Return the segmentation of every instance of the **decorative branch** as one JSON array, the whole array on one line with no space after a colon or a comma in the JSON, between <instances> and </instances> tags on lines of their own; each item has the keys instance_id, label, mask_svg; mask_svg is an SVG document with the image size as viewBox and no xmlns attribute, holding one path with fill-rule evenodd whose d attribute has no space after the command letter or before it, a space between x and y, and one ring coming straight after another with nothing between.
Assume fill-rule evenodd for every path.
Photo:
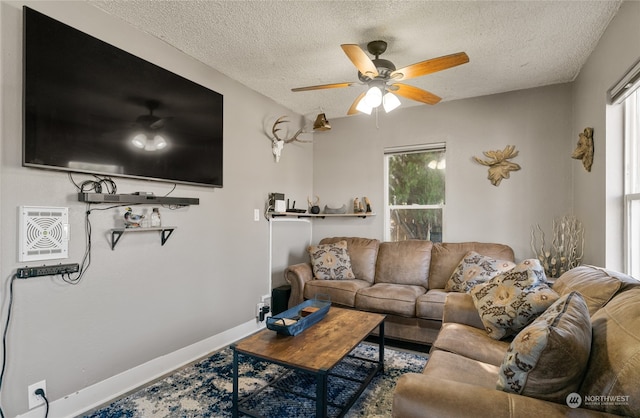
<instances>
[{"instance_id":1,"label":"decorative branch","mask_svg":"<svg viewBox=\"0 0 640 418\"><path fill-rule=\"evenodd\" d=\"M564 273L580 265L582 261L584 253L584 228L581 222L572 216L565 216L563 217L554 219L552 225L552 238L550 247L545 250L545 236L540 226L531 227L531 248L545 269L545 274L549 277L558 277ZM539 234L539 238L536 238L536 228ZM535 245L539 242L539 248Z\"/></svg>"}]
</instances>

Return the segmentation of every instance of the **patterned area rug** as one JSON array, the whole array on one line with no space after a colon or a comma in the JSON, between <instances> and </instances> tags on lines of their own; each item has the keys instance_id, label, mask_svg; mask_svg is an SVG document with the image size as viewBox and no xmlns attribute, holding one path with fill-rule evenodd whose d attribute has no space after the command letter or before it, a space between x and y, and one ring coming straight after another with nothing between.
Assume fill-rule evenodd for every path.
<instances>
[{"instance_id":1,"label":"patterned area rug","mask_svg":"<svg viewBox=\"0 0 640 418\"><path fill-rule=\"evenodd\" d=\"M230 417L232 404L232 371L233 353L230 348L225 348L164 378L83 417L86 418L179 418ZM427 354L414 354L385 347L385 373L376 375L345 417L391 417L393 390L399 376L409 372L419 372L426 366ZM306 393L315 394L314 379L303 373L291 373L282 377L279 383L293 390L294 394L267 389L251 400L264 417L307 417L315 415L315 401L306 398ZM252 361L241 356L239 386L241 397L260 388L286 371L283 367L264 362ZM344 377L330 377L328 384L328 399L338 402L352 394L353 384L347 379L366 373L368 361L348 358L334 368ZM376 360L378 355L377 345L362 343L351 353L360 358ZM329 406L328 416L336 416L340 411Z\"/></svg>"}]
</instances>

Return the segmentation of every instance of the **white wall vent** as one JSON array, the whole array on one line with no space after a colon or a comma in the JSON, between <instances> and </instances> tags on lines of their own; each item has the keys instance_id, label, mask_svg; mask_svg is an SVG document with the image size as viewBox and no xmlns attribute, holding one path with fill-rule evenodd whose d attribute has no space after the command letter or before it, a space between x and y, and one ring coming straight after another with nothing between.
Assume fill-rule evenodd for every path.
<instances>
[{"instance_id":1,"label":"white wall vent","mask_svg":"<svg viewBox=\"0 0 640 418\"><path fill-rule=\"evenodd\" d=\"M64 207L47 207L21 206L19 209L19 261L31 261L68 258L69 225L68 222L68 208Z\"/></svg>"}]
</instances>

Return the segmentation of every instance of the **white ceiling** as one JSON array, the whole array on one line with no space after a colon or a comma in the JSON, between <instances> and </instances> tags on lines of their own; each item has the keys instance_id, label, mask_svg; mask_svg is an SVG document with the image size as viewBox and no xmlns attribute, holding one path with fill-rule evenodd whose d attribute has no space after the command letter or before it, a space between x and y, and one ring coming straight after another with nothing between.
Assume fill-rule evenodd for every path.
<instances>
[{"instance_id":1,"label":"white ceiling","mask_svg":"<svg viewBox=\"0 0 640 418\"><path fill-rule=\"evenodd\" d=\"M357 71L339 46L344 43L357 43L365 50L369 41L380 39L388 41L388 50L380 57L392 61L398 68L424 60L463 51L470 57L470 63L405 82L441 96L446 101L572 81L577 75L620 5L620 1L417 1L317 1L295 0L232 1L90 0L93 5L159 38L232 78L298 113L312 117L322 109L329 118L345 116L350 105L364 87L359 84L346 88L291 93L291 88L311 85L357 81ZM427 106L401 97L402 106Z\"/></svg>"}]
</instances>

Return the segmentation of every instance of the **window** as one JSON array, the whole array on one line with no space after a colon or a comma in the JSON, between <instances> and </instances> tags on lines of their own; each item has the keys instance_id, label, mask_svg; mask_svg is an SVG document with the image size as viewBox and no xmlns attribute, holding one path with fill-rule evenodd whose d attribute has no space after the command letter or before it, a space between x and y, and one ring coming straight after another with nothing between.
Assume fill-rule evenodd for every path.
<instances>
[{"instance_id":1,"label":"window","mask_svg":"<svg viewBox=\"0 0 640 418\"><path fill-rule=\"evenodd\" d=\"M640 279L640 91L637 89L624 100L625 112L625 228L625 261L627 273Z\"/></svg>"},{"instance_id":2,"label":"window","mask_svg":"<svg viewBox=\"0 0 640 418\"><path fill-rule=\"evenodd\" d=\"M443 212L445 200L445 144L438 144L428 146L385 149L385 241L399 241L411 239L429 240L435 242L442 242L443 226Z\"/></svg>"}]
</instances>

